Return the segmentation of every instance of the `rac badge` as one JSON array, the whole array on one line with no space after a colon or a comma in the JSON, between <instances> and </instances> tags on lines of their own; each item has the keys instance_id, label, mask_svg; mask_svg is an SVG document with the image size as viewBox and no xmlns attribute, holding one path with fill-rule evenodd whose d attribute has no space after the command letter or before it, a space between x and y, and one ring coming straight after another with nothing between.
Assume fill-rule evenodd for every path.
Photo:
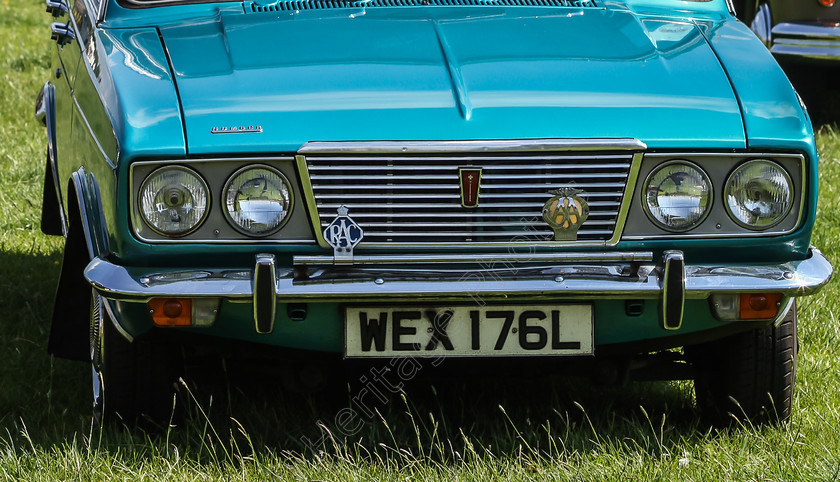
<instances>
[{"instance_id":1,"label":"rac badge","mask_svg":"<svg viewBox=\"0 0 840 482\"><path fill-rule=\"evenodd\" d=\"M353 249L363 238L364 234L363 229L348 216L349 209L343 205L337 209L338 215L325 229L323 233L325 241L334 248L334 256L336 261L352 261L353 253Z\"/></svg>"},{"instance_id":2,"label":"rac badge","mask_svg":"<svg viewBox=\"0 0 840 482\"><path fill-rule=\"evenodd\" d=\"M478 207L478 200L482 168L460 168L459 172L461 200L462 207L469 208L474 208Z\"/></svg>"},{"instance_id":3,"label":"rac badge","mask_svg":"<svg viewBox=\"0 0 840 482\"><path fill-rule=\"evenodd\" d=\"M545 204L542 211L543 218L554 232L554 241L573 241L577 239L577 232L589 215L589 207L587 202L579 195L582 191L567 187L548 192L553 195Z\"/></svg>"}]
</instances>

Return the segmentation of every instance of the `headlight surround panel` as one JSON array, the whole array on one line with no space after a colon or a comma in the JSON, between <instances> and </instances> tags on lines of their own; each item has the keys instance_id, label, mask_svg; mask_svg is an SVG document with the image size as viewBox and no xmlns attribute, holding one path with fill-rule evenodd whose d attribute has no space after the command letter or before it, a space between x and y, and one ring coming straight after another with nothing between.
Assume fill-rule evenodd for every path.
<instances>
[{"instance_id":1,"label":"headlight surround panel","mask_svg":"<svg viewBox=\"0 0 840 482\"><path fill-rule=\"evenodd\" d=\"M777 236L792 232L799 226L803 210L804 188L807 184L804 156L798 154L762 153L734 153L730 154L708 153L646 153L641 165L634 193L634 201L623 230L622 240L635 240L693 238ZM707 175L712 187L712 202L705 218L690 228L681 232L666 229L650 217L645 206L645 198L648 180L657 169L674 162L687 162L695 165ZM742 167L757 160L766 160L780 167L791 184L791 194L790 209L774 223L769 223L760 229L751 228L737 220L726 206L725 190L731 176Z\"/></svg>"},{"instance_id":2,"label":"headlight surround panel","mask_svg":"<svg viewBox=\"0 0 840 482\"><path fill-rule=\"evenodd\" d=\"M174 160L137 161L130 166L129 183L132 233L141 241L156 244L193 242L198 243L253 243L314 244L314 235L305 209L299 207L303 205L302 190L296 173L295 158L290 157L264 158ZM172 166L180 166L196 173L207 185L210 201L204 219L195 229L183 235L173 236L152 229L144 220L140 210L140 190L145 180L156 170ZM234 222L228 218L225 202L226 187L236 174L249 168L264 168L277 173L288 185L289 209L281 224L268 231L258 234L250 234L246 231L237 229Z\"/></svg>"}]
</instances>

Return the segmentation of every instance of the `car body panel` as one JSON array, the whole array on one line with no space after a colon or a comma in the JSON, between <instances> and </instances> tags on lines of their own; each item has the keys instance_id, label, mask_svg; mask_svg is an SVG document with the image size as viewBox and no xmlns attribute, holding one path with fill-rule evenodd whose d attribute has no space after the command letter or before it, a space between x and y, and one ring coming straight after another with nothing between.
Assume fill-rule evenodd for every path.
<instances>
[{"instance_id":1,"label":"car body panel","mask_svg":"<svg viewBox=\"0 0 840 482\"><path fill-rule=\"evenodd\" d=\"M161 35L171 58L184 110L189 153L198 155L221 152L292 151L311 140L448 139L587 137L596 125L599 138L634 137L654 148L671 148L689 145L707 148L744 148L739 107L713 52L693 24L651 19L640 21L628 12L586 11L579 15L560 11L455 7L424 9L379 9L354 18L330 17L315 11L289 18L266 15L220 15L218 20L191 26L174 25L161 28ZM210 133L214 127L261 125L263 133L222 136ZM602 31L608 36L598 43L580 44L579 39L590 31ZM254 49L271 37L273 47ZM707 126L699 138L694 124ZM196 54L200 50L208 52L213 61ZM354 40L342 43L333 42L335 37Z\"/></svg>"}]
</instances>

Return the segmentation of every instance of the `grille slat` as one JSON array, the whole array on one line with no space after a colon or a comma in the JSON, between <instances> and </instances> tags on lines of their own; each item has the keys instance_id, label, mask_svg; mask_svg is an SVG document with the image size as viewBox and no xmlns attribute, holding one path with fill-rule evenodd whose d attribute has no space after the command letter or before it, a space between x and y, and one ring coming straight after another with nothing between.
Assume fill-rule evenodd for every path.
<instances>
[{"instance_id":1,"label":"grille slat","mask_svg":"<svg viewBox=\"0 0 840 482\"><path fill-rule=\"evenodd\" d=\"M311 175L311 180L326 181L360 181L379 180L382 176L376 176L351 174L344 176L322 175ZM501 181L522 179L533 180L534 174L482 174L482 183L489 181ZM417 176L389 175L388 179L393 181L410 180L441 180L448 181L452 179L452 174L448 175L436 176ZM622 179L626 178L626 173L620 172L612 173L588 173L589 179L613 179L617 178ZM544 179L556 179L560 182L569 182L569 173L545 173L540 176ZM406 185L398 184L388 184L396 187L401 187ZM533 186L540 186L541 184L534 183ZM498 185L492 183L488 186ZM549 183L544 183L541 185L549 185ZM611 185L606 187L616 187Z\"/></svg>"},{"instance_id":2,"label":"grille slat","mask_svg":"<svg viewBox=\"0 0 840 482\"><path fill-rule=\"evenodd\" d=\"M368 1L362 0L352 0L348 1L336 0L282 0L271 4L261 4L251 1L243 2L244 12L249 13L266 13L286 11L314 10L321 9L393 7L464 6L530 6L580 8L598 8L594 0L372 0Z\"/></svg>"},{"instance_id":3,"label":"grille slat","mask_svg":"<svg viewBox=\"0 0 840 482\"><path fill-rule=\"evenodd\" d=\"M435 213L435 219L448 218L454 218L458 219L469 218L494 218L537 219L533 216L533 212L523 212L518 213L514 212L484 212L479 216L472 212L462 213ZM364 220L372 220L387 219L393 216L390 214L355 213L352 218L357 221ZM429 212L400 212L400 218L420 218L429 217ZM590 220L600 217L609 217L617 214L613 211L595 211L590 214ZM329 213L322 213L325 219ZM329 222L324 222L325 227Z\"/></svg>"},{"instance_id":4,"label":"grille slat","mask_svg":"<svg viewBox=\"0 0 840 482\"><path fill-rule=\"evenodd\" d=\"M376 154L306 154L305 159L321 229L332 223L340 206L348 206L350 216L366 231L361 246L373 244L386 246L390 243L429 245L458 242L477 243L523 243L554 240L554 233L542 217L543 206L554 196L549 192L561 188L575 188L589 205L590 215L578 231L577 239L583 241L606 241L613 236L633 158L632 152L480 152L454 155ZM477 208L466 208L461 205L459 168L480 168L482 172Z\"/></svg>"},{"instance_id":5,"label":"grille slat","mask_svg":"<svg viewBox=\"0 0 840 482\"><path fill-rule=\"evenodd\" d=\"M380 210L392 208L398 209L405 208L418 208L445 209L457 210L464 209L460 204L454 203L443 204L439 203L396 203L392 204L378 203L363 203L341 202L343 203L317 204L319 211L324 210L330 222L335 215L329 213L335 213L338 208L343 205L360 209L367 209ZM490 209L529 208L535 210L533 214L540 214L545 203L481 203L481 209ZM590 207L616 207L621 203L617 202L611 202L607 203L589 203ZM351 218L354 212L351 207ZM550 196L546 196L547 201ZM435 215L433 212L428 214Z\"/></svg>"},{"instance_id":6,"label":"grille slat","mask_svg":"<svg viewBox=\"0 0 840 482\"><path fill-rule=\"evenodd\" d=\"M367 229L374 228L411 228L440 227L440 223L430 222L398 223L387 223L368 222L364 224ZM511 227L530 226L534 225L533 221L528 220L524 221L502 221L480 222L468 222L457 225L459 229L466 226L471 227L498 227L507 226ZM596 226L611 226L612 222L608 220L600 221L595 220L591 221L587 221L587 225Z\"/></svg>"},{"instance_id":7,"label":"grille slat","mask_svg":"<svg viewBox=\"0 0 840 482\"><path fill-rule=\"evenodd\" d=\"M320 195L320 199L360 199L364 198L411 199L426 197L441 199L447 199L460 198L459 187L442 187L434 185L427 186L414 186L410 188L394 188L390 186L379 188L370 189L370 191L387 191L385 192L349 192L357 189L340 190L338 186L322 187L325 193ZM515 188L510 187L491 189L487 186L481 186L480 199L510 198L506 193ZM551 197L548 191L557 187L545 186L528 189L534 192L526 192L524 189L517 193L517 197L546 198ZM594 189L599 186L576 184L576 188L586 190L585 200L594 197L608 197L619 196L620 194L608 192L596 192L586 191L588 189ZM327 194L326 191L345 191L338 194ZM618 188L624 184L618 184L611 187Z\"/></svg>"},{"instance_id":8,"label":"grille slat","mask_svg":"<svg viewBox=\"0 0 840 482\"><path fill-rule=\"evenodd\" d=\"M334 199L341 200L353 198L375 198L379 199L384 196L393 199L397 196L408 196L413 199L424 192L428 193L434 191L436 198L438 192L442 197L452 193L459 194L459 188L455 186L433 186L419 185L403 187L396 189L389 185L381 186L345 186L337 185L321 186L320 188L324 193L320 195L318 199ZM509 197L506 190L512 189L510 186L504 187L482 185L480 196L482 200L500 198L505 199ZM549 190L542 188L534 188L532 192L518 192L517 197L545 198ZM585 196L587 200L595 198L620 198L620 194L613 192L597 192L587 191ZM359 193L355 191L375 191L370 193ZM338 194L329 193L333 191L346 191ZM415 190L421 192L412 194ZM379 191L388 191L383 193Z\"/></svg>"},{"instance_id":9,"label":"grille slat","mask_svg":"<svg viewBox=\"0 0 840 482\"><path fill-rule=\"evenodd\" d=\"M349 165L338 162L335 165L345 171L366 171L380 168L386 166L388 169L396 172L404 170L411 171L431 171L440 172L457 171L460 167L469 166L470 160L461 160L459 165L442 166L435 164L431 165L421 164L412 164L406 163L399 165L377 164ZM584 168L589 169L611 169L619 170L628 167L624 164L613 163L609 164L592 165L569 163L553 165L533 165L529 164L517 165L497 165L493 167L494 171L520 170L522 171L535 170L539 171L572 170ZM312 166L309 169L314 172L324 171L328 172L336 168L328 163L324 165ZM444 159L444 161L451 163L458 163L459 159Z\"/></svg>"},{"instance_id":10,"label":"grille slat","mask_svg":"<svg viewBox=\"0 0 840 482\"><path fill-rule=\"evenodd\" d=\"M538 231L530 230L521 232L508 231L468 232L467 231L431 233L427 231L419 232L379 232L371 234L365 232L365 239L372 237L384 237L388 238L407 237L421 237L425 238L436 237L450 237L479 238L495 236L496 237L507 238L504 240L510 240L512 236L544 237L549 239L554 236L552 231ZM587 234L602 235L608 235L613 232L609 230L592 230ZM579 234L583 233L582 228Z\"/></svg>"},{"instance_id":11,"label":"grille slat","mask_svg":"<svg viewBox=\"0 0 840 482\"><path fill-rule=\"evenodd\" d=\"M443 156L437 156L431 155L425 156L395 154L386 156L373 154L362 157L350 156L318 155L319 161L336 161L344 163L381 162L393 163L395 156L399 156L400 164L404 165L416 162L422 165L439 165L443 163L451 164L447 167L457 169L458 165L451 162L463 163L475 160L484 161L487 157L479 156L465 156L461 155ZM501 153L493 156L493 160L498 162L509 161L515 162L544 161L548 164L531 164L531 166L545 168L558 167L573 161L585 161L585 165L591 165L593 158L587 155L581 155L574 153L567 154L545 153L533 156L508 155ZM628 157L623 154L606 154L598 157L598 165L607 165L604 161L609 160L616 161L615 166L626 166L623 161ZM559 164L550 164L554 161L559 161ZM498 166L504 167L505 163Z\"/></svg>"}]
</instances>

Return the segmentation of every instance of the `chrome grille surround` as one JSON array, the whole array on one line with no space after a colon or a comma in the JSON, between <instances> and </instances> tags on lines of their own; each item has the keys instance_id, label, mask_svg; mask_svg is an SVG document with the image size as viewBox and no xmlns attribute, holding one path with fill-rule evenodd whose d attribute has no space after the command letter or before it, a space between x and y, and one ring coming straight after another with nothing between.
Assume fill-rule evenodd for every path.
<instances>
[{"instance_id":1,"label":"chrome grille surround","mask_svg":"<svg viewBox=\"0 0 840 482\"><path fill-rule=\"evenodd\" d=\"M352 217L366 232L358 248L546 246L613 246L620 238L645 146L636 139L538 139L533 140L462 141L309 142L298 151L297 161L306 200L319 245L327 247L321 231L335 218L338 206L347 205ZM554 241L552 231L542 218L542 207L553 196L548 191L568 186L583 190L590 207L590 216L580 229L576 241ZM483 173L478 208L461 207L458 170L463 167L481 167Z\"/></svg>"}]
</instances>

